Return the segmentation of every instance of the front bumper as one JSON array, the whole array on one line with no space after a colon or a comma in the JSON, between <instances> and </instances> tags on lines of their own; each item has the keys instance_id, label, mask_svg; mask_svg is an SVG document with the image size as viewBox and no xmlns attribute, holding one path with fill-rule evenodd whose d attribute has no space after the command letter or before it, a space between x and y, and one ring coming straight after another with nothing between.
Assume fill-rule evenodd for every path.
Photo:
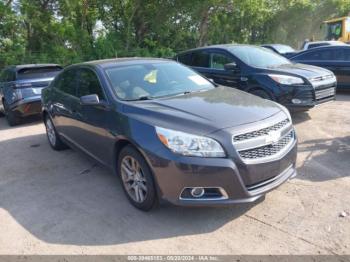
<instances>
[{"instance_id":1,"label":"front bumper","mask_svg":"<svg viewBox=\"0 0 350 262\"><path fill-rule=\"evenodd\" d=\"M41 112L41 96L34 96L32 97L24 98L10 105L10 109L15 112L18 117L24 117L32 115L40 114Z\"/></svg>"},{"instance_id":2,"label":"front bumper","mask_svg":"<svg viewBox=\"0 0 350 262\"><path fill-rule=\"evenodd\" d=\"M296 170L295 165L297 150L297 141L294 142L290 150L278 160L256 164L243 164L228 158L218 158L214 159L190 157L179 157L172 159L170 154L164 153L169 156L167 158L156 156L155 153L149 153L148 158L151 164L151 168L157 182L159 196L161 199L176 205L185 206L220 206L251 202L255 201L270 191L281 185L286 181L296 176ZM215 199L202 198L204 199L183 199L181 196L184 189L193 187L214 188L220 188L224 190L226 197ZM253 184L249 184L250 178L255 176L260 178Z\"/></svg>"},{"instance_id":3,"label":"front bumper","mask_svg":"<svg viewBox=\"0 0 350 262\"><path fill-rule=\"evenodd\" d=\"M289 109L294 110L292 111L299 110L310 109L318 105L323 104L327 102L334 101L336 96L336 82L333 82L322 85L314 86L310 84L291 87L289 86L282 86L281 89L284 90L278 101ZM294 101L298 101L297 103Z\"/></svg>"}]
</instances>

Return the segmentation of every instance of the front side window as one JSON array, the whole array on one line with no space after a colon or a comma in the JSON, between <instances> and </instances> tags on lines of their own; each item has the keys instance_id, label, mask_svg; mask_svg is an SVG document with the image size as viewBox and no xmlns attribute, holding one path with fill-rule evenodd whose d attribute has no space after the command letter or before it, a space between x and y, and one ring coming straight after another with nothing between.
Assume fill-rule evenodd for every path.
<instances>
[{"instance_id":1,"label":"front side window","mask_svg":"<svg viewBox=\"0 0 350 262\"><path fill-rule=\"evenodd\" d=\"M98 95L99 99L103 101L104 97L103 91L97 76L92 70L83 68L85 69L79 69L79 77L77 83L77 96L80 97L88 95L94 94Z\"/></svg>"},{"instance_id":2,"label":"front side window","mask_svg":"<svg viewBox=\"0 0 350 262\"><path fill-rule=\"evenodd\" d=\"M192 70L178 63L172 62L155 62L153 63L143 63L131 65L112 67L105 70L107 76L110 82L112 89L116 96L123 100L131 100L150 99L177 95L190 92L194 92L211 89L216 87L209 81Z\"/></svg>"},{"instance_id":3,"label":"front side window","mask_svg":"<svg viewBox=\"0 0 350 262\"><path fill-rule=\"evenodd\" d=\"M292 63L287 59L269 50L262 47L248 46L235 46L229 49L230 52L244 63L250 66L262 68L272 68L278 66Z\"/></svg>"},{"instance_id":4,"label":"front side window","mask_svg":"<svg viewBox=\"0 0 350 262\"><path fill-rule=\"evenodd\" d=\"M54 87L61 91L65 93L73 96L77 96L76 93L76 69L71 69L64 72L59 76L57 80L55 80Z\"/></svg>"},{"instance_id":5,"label":"front side window","mask_svg":"<svg viewBox=\"0 0 350 262\"><path fill-rule=\"evenodd\" d=\"M211 65L210 67L214 69L224 69L224 66L229 63L232 63L233 61L233 59L226 55L219 53L212 53L211 56Z\"/></svg>"}]
</instances>

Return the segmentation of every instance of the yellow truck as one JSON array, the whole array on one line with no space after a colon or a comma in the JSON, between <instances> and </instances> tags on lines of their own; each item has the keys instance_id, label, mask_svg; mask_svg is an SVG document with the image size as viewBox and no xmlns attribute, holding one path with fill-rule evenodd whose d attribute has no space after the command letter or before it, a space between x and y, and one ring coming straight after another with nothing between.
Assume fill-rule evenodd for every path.
<instances>
[{"instance_id":1,"label":"yellow truck","mask_svg":"<svg viewBox=\"0 0 350 262\"><path fill-rule=\"evenodd\" d=\"M325 39L326 40L336 40L348 43L350 42L350 17L342 17L340 18L336 18L325 21L324 20L326 34Z\"/></svg>"}]
</instances>

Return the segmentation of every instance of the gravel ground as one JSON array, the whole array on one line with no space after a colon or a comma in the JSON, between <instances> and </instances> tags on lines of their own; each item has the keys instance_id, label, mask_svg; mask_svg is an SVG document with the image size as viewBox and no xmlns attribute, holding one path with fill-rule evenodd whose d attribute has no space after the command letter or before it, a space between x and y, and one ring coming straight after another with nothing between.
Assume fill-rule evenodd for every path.
<instances>
[{"instance_id":1,"label":"gravel ground","mask_svg":"<svg viewBox=\"0 0 350 262\"><path fill-rule=\"evenodd\" d=\"M0 118L0 254L350 254L350 92L337 95L337 101L320 106L307 113L294 114L293 118L299 138L298 176L267 195L265 199L257 203L233 206L228 208L183 208L168 206L158 208L146 214L135 209L127 202L117 178L106 169L93 162L82 154L71 150L56 152L52 150L47 143L43 124L39 121L33 121L11 129L6 123L4 118Z\"/></svg>"}]
</instances>

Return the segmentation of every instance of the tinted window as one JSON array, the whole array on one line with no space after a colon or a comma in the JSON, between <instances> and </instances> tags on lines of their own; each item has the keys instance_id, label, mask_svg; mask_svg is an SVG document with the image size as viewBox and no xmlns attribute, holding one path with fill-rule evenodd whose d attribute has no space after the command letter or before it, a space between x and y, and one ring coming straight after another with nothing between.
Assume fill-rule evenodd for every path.
<instances>
[{"instance_id":1,"label":"tinted window","mask_svg":"<svg viewBox=\"0 0 350 262\"><path fill-rule=\"evenodd\" d=\"M248 46L234 46L229 48L230 52L246 64L251 66L263 68L268 68L291 63L289 60L267 49L262 47Z\"/></svg>"},{"instance_id":2,"label":"tinted window","mask_svg":"<svg viewBox=\"0 0 350 262\"><path fill-rule=\"evenodd\" d=\"M316 50L314 51L308 52L300 55L296 57L299 60L332 60L333 58L333 54L332 50Z\"/></svg>"},{"instance_id":3,"label":"tinted window","mask_svg":"<svg viewBox=\"0 0 350 262\"><path fill-rule=\"evenodd\" d=\"M154 98L161 97L172 96L189 92L197 92L215 88L213 84L192 70L178 63L172 62L156 62L152 63L134 64L133 65L113 67L106 69L106 74L110 81L113 91L120 99L127 100L137 100L143 97Z\"/></svg>"},{"instance_id":4,"label":"tinted window","mask_svg":"<svg viewBox=\"0 0 350 262\"><path fill-rule=\"evenodd\" d=\"M319 43L317 44L310 44L308 45L308 49L314 48L324 46L330 45L326 43Z\"/></svg>"},{"instance_id":5,"label":"tinted window","mask_svg":"<svg viewBox=\"0 0 350 262\"><path fill-rule=\"evenodd\" d=\"M350 49L341 49L338 51L334 52L334 60L341 61L350 61Z\"/></svg>"},{"instance_id":6,"label":"tinted window","mask_svg":"<svg viewBox=\"0 0 350 262\"><path fill-rule=\"evenodd\" d=\"M178 56L178 61L182 63L187 65L191 65L191 60L192 54L190 53L185 53L187 54L182 54Z\"/></svg>"},{"instance_id":7,"label":"tinted window","mask_svg":"<svg viewBox=\"0 0 350 262\"><path fill-rule=\"evenodd\" d=\"M203 67L207 68L209 67L210 57L209 53L204 51L201 51L193 53L192 57L192 61L191 65L194 66L199 67Z\"/></svg>"},{"instance_id":8,"label":"tinted window","mask_svg":"<svg viewBox=\"0 0 350 262\"><path fill-rule=\"evenodd\" d=\"M98 95L98 96L100 100L104 99L104 96L103 91L97 76L92 70L88 69L80 69L79 72L79 77L77 83L77 96L79 97L87 95L95 94Z\"/></svg>"},{"instance_id":9,"label":"tinted window","mask_svg":"<svg viewBox=\"0 0 350 262\"><path fill-rule=\"evenodd\" d=\"M4 69L1 74L0 77L0 82L8 82L15 81L15 74L12 70L8 69Z\"/></svg>"},{"instance_id":10,"label":"tinted window","mask_svg":"<svg viewBox=\"0 0 350 262\"><path fill-rule=\"evenodd\" d=\"M71 69L62 73L55 82L54 87L67 94L71 95L76 96L76 69Z\"/></svg>"},{"instance_id":11,"label":"tinted window","mask_svg":"<svg viewBox=\"0 0 350 262\"><path fill-rule=\"evenodd\" d=\"M226 55L219 53L212 53L211 56L211 68L216 69L224 69L224 65L233 62L233 59Z\"/></svg>"},{"instance_id":12,"label":"tinted window","mask_svg":"<svg viewBox=\"0 0 350 262\"><path fill-rule=\"evenodd\" d=\"M49 66L45 67L41 67L25 68L18 70L17 75L17 79L21 80L22 79L41 78L51 78L56 76L62 69L61 67L57 66Z\"/></svg>"}]
</instances>

